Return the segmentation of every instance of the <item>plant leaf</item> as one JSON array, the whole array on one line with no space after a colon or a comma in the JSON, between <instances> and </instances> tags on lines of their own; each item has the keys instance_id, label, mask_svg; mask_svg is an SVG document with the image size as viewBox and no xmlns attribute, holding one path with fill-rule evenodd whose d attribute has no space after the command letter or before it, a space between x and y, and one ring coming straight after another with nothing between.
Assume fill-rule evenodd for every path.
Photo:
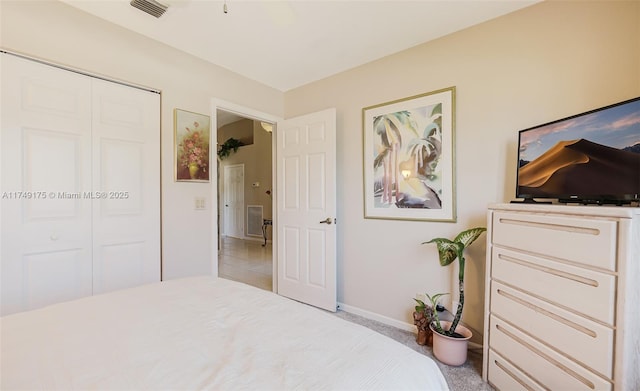
<instances>
[{"instance_id":1,"label":"plant leaf","mask_svg":"<svg viewBox=\"0 0 640 391\"><path fill-rule=\"evenodd\" d=\"M467 247L475 241L482 233L486 231L486 228L482 227L475 227L477 228L472 228L461 232L455 237L454 242L462 243L462 250Z\"/></svg>"},{"instance_id":2,"label":"plant leaf","mask_svg":"<svg viewBox=\"0 0 640 391\"><path fill-rule=\"evenodd\" d=\"M452 263L457 257L458 251L461 244L450 240L446 238L434 238L427 242L425 242L422 244L436 243L439 254L439 261L441 266L446 266Z\"/></svg>"},{"instance_id":3,"label":"plant leaf","mask_svg":"<svg viewBox=\"0 0 640 391\"><path fill-rule=\"evenodd\" d=\"M439 293L432 296L428 295L430 294L425 294L431 303L433 308L435 309L435 308L438 303L439 298L443 296L448 295L448 293Z\"/></svg>"},{"instance_id":4,"label":"plant leaf","mask_svg":"<svg viewBox=\"0 0 640 391\"><path fill-rule=\"evenodd\" d=\"M414 299L418 305L417 305L414 307L416 312L420 312L425 310L426 308L426 303L424 303L424 301L417 299L414 298Z\"/></svg>"},{"instance_id":5,"label":"plant leaf","mask_svg":"<svg viewBox=\"0 0 640 391\"><path fill-rule=\"evenodd\" d=\"M431 302L433 311L432 312L433 320L432 318L432 323L434 327L437 332L444 335L446 333L445 332L442 327L440 321L436 308L438 301L438 299L442 296L449 294L447 293L439 293L432 296L431 297L428 293L426 295L430 302Z\"/></svg>"}]
</instances>

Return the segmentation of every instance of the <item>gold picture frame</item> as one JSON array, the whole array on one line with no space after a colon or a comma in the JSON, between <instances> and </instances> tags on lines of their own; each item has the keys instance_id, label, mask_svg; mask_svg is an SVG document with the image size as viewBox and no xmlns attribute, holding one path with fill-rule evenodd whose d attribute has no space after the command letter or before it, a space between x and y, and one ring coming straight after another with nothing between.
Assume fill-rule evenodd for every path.
<instances>
[{"instance_id":1,"label":"gold picture frame","mask_svg":"<svg viewBox=\"0 0 640 391\"><path fill-rule=\"evenodd\" d=\"M175 108L174 111L174 157L175 181L198 182L210 182L210 133L210 117L205 115Z\"/></svg>"},{"instance_id":2,"label":"gold picture frame","mask_svg":"<svg viewBox=\"0 0 640 391\"><path fill-rule=\"evenodd\" d=\"M456 222L455 168L454 163L455 121L455 86L431 92L363 108L362 113L363 130L364 198L364 217L374 219L421 220L427 221Z\"/></svg>"}]
</instances>

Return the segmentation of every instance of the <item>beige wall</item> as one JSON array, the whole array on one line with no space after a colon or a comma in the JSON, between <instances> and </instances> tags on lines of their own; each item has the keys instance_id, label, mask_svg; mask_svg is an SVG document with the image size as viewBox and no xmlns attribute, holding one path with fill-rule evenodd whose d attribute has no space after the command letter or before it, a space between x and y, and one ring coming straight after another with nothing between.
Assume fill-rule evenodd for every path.
<instances>
[{"instance_id":1,"label":"beige wall","mask_svg":"<svg viewBox=\"0 0 640 391\"><path fill-rule=\"evenodd\" d=\"M234 138L246 145L254 144L254 120L248 119L242 119L218 128L217 141L219 145L223 143L230 138Z\"/></svg>"},{"instance_id":2,"label":"beige wall","mask_svg":"<svg viewBox=\"0 0 640 391\"><path fill-rule=\"evenodd\" d=\"M224 183L223 179L224 165L244 164L244 193L245 207L244 232L247 233L246 205L263 205L263 218L272 218L272 197L265 192L272 189L272 133L266 132L261 126L259 121L245 119L222 127L218 131L218 144L222 143L231 137L238 138L250 131L253 135L253 144L240 147L237 152L232 154L220 162L220 197L219 202L221 211L224 199ZM266 232L269 241L272 237L272 231L269 227ZM253 187L252 183L259 182L259 187ZM225 221L221 213L221 227Z\"/></svg>"},{"instance_id":3,"label":"beige wall","mask_svg":"<svg viewBox=\"0 0 640 391\"><path fill-rule=\"evenodd\" d=\"M215 183L174 182L173 149L173 109L178 108L213 116L210 100L214 97L282 117L283 93L260 84L124 29L56 1L13 1L1 0L0 5L0 47L108 77L154 88L162 92L161 168L162 172L163 278L168 279L211 272L216 224ZM205 198L207 210L195 211L195 198Z\"/></svg>"},{"instance_id":4,"label":"beige wall","mask_svg":"<svg viewBox=\"0 0 640 391\"><path fill-rule=\"evenodd\" d=\"M338 248L339 302L392 319L411 323L412 299L418 292L451 292L451 269L438 266L436 248L421 243L434 237L451 237L461 230L472 226L485 225L486 204L512 200L515 190L516 145L518 130L640 95L640 2L605 1L599 2L545 2L334 76L285 93L285 118L334 106L338 113ZM443 88L451 86L457 87L456 118L457 223L414 222L363 219L363 183L361 111L364 107ZM465 321L477 330L482 330L485 235L468 251Z\"/></svg>"}]
</instances>

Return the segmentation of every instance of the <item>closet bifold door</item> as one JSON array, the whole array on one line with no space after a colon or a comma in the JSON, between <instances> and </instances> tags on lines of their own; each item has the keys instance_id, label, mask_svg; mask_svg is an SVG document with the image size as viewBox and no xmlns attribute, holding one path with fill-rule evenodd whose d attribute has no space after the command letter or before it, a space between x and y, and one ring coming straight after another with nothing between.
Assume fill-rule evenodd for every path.
<instances>
[{"instance_id":1,"label":"closet bifold door","mask_svg":"<svg viewBox=\"0 0 640 391\"><path fill-rule=\"evenodd\" d=\"M160 280L160 94L97 78L1 52L1 128L0 143L1 197L1 316L32 309L59 302Z\"/></svg>"},{"instance_id":2,"label":"closet bifold door","mask_svg":"<svg viewBox=\"0 0 640 391\"><path fill-rule=\"evenodd\" d=\"M1 218L2 316L92 294L91 223L91 200L83 199L80 195L91 190L91 81L88 77L7 54L1 53L1 155Z\"/></svg>"},{"instance_id":3,"label":"closet bifold door","mask_svg":"<svg viewBox=\"0 0 640 391\"><path fill-rule=\"evenodd\" d=\"M114 83L93 79L92 127L93 187L101 196L93 201L93 286L94 294L160 281L160 183L159 160L160 98L158 94Z\"/></svg>"}]
</instances>

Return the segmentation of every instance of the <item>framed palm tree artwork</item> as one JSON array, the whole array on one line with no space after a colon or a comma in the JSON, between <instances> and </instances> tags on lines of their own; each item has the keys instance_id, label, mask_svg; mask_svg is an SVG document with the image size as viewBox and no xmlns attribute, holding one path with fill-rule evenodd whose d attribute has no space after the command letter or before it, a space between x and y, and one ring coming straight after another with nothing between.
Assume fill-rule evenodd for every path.
<instances>
[{"instance_id":1,"label":"framed palm tree artwork","mask_svg":"<svg viewBox=\"0 0 640 391\"><path fill-rule=\"evenodd\" d=\"M210 117L205 115L191 112L179 109L174 109L174 123L175 169L176 181L205 182L209 182L210 178Z\"/></svg>"},{"instance_id":2,"label":"framed palm tree artwork","mask_svg":"<svg viewBox=\"0 0 640 391\"><path fill-rule=\"evenodd\" d=\"M454 152L455 108L455 86L444 89L363 108L362 112L364 152L364 218L411 220L422 220L452 222L456 222Z\"/></svg>"}]
</instances>

